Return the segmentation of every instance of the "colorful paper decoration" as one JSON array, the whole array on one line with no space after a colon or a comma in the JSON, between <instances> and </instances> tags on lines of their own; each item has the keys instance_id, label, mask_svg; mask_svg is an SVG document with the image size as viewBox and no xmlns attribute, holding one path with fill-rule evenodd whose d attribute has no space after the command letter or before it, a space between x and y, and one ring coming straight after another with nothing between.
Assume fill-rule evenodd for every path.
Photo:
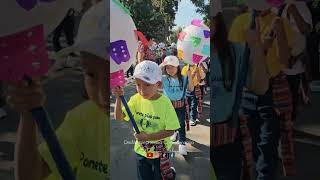
<instances>
[{"instance_id":1,"label":"colorful paper decoration","mask_svg":"<svg viewBox=\"0 0 320 180\"><path fill-rule=\"evenodd\" d=\"M125 7L119 2L116 0L111 0L110 3L110 50L109 48L110 56L110 67L111 73L117 72L121 70L127 71L130 67L135 61L138 45L138 41L136 33L136 27L130 14L128 10L124 10Z\"/></svg>"}]
</instances>

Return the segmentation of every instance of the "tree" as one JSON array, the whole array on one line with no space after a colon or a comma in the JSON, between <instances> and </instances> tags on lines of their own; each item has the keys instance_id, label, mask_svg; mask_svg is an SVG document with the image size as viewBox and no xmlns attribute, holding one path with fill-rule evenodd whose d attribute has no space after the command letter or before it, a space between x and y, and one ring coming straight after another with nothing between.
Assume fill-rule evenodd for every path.
<instances>
[{"instance_id":1,"label":"tree","mask_svg":"<svg viewBox=\"0 0 320 180\"><path fill-rule=\"evenodd\" d=\"M206 25L210 27L210 5L209 1L211 0L190 0L197 8L196 12L201 14L204 15L204 19L203 19Z\"/></svg>"},{"instance_id":2,"label":"tree","mask_svg":"<svg viewBox=\"0 0 320 180\"><path fill-rule=\"evenodd\" d=\"M179 27L171 31L169 38L169 43L176 43L178 40L178 36L181 31L182 33L183 27Z\"/></svg>"},{"instance_id":3,"label":"tree","mask_svg":"<svg viewBox=\"0 0 320 180\"><path fill-rule=\"evenodd\" d=\"M165 41L169 31L174 25L175 15L178 9L178 4L181 0L120 0L130 11L132 15L134 21L138 30L145 34L149 34L155 37L159 41Z\"/></svg>"}]
</instances>

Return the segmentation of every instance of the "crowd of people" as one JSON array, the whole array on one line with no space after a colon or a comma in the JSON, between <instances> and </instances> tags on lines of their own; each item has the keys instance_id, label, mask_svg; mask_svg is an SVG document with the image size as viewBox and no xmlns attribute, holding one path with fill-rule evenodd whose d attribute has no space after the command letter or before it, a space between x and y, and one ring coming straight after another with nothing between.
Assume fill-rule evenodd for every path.
<instances>
[{"instance_id":1,"label":"crowd of people","mask_svg":"<svg viewBox=\"0 0 320 180\"><path fill-rule=\"evenodd\" d=\"M187 132L203 120L202 106L204 97L210 87L210 160L218 180L248 180L253 177L258 180L276 180L281 161L284 176L292 176L296 174L293 138L293 125L298 113L299 105L310 103L310 64L306 44L306 38L313 28L312 17L305 2L295 1L285 4L279 8L273 8L263 0L254 0L255 4L238 14L228 30L221 11L215 13L211 20L211 57L200 63L192 65L186 63L178 56L176 44L155 43L155 38L147 33L145 37L147 42L140 41L137 49L136 62L126 73L128 78L132 76L137 91L127 103L131 113L127 112L121 97L125 95L124 87L114 87L111 91L116 98L113 119L129 121L131 114L140 132L133 133L136 139L134 149L136 156L137 176L138 180L147 180L174 179L176 172L166 154L171 151L173 142L178 141L180 155L188 156L187 139ZM109 152L109 100L107 100L107 88L103 82L107 79L100 74L109 74L106 61L107 53L104 47L107 38L95 42L89 49L81 48L87 45L88 41L80 41L76 43L78 48L74 53L80 52L80 59L84 74L85 91L87 100L69 111L57 131L58 138L67 156L79 179L105 179L109 177L108 168ZM33 79L34 83L30 85L23 81L9 84L6 100L21 116L16 147L17 171L17 179L44 179L48 178L59 179L60 175L45 143L38 146L36 124L29 110L35 107L44 106L45 96L40 79ZM62 50L58 39L66 27L67 42L71 47L73 43L74 24L72 19L75 12L71 8L64 19L54 32L54 43L55 51ZM80 21L90 22L104 16L103 1L96 1ZM79 33L78 38L83 36L92 41L102 37L97 29L97 34ZM1 107L5 102L0 101L0 119L7 115ZM28 170L31 161L36 165ZM0 95L3 89L0 83Z\"/></svg>"},{"instance_id":2,"label":"crowd of people","mask_svg":"<svg viewBox=\"0 0 320 180\"><path fill-rule=\"evenodd\" d=\"M138 128L142 132L134 134L137 140L134 149L137 155L138 180L150 179L173 178L175 171L168 162L168 158L161 157L161 155L171 151L172 146L172 142L178 141L179 145L179 154L184 155L188 155L188 150L186 144L186 132L190 130L190 126L195 126L200 122L202 110L202 101L203 97L206 93L206 77L208 70L209 59L201 64L190 65L184 63L183 59L178 59L177 48L174 42L167 46L163 43L156 44L154 38L150 35L146 35L147 43L143 44L140 40L136 58L136 64L131 66L127 73L127 77L133 76L136 87L136 94L131 97L128 104ZM112 89L112 93L116 96L115 115L115 120L129 120L129 116L123 107L120 97L125 94L123 87L117 87ZM150 157L150 153L160 155ZM143 143L149 142L148 148ZM163 148L158 148L160 142ZM154 117L158 121L153 121Z\"/></svg>"},{"instance_id":3,"label":"crowd of people","mask_svg":"<svg viewBox=\"0 0 320 180\"><path fill-rule=\"evenodd\" d=\"M153 107L152 112L142 112L154 114L160 113L161 109L157 109L155 103L164 96L170 101L177 115L169 121L178 121L180 126L169 130L163 125L162 136L154 136L150 134L136 135L138 140L144 140L168 138L179 141L179 153L187 156L187 149L185 145L186 133L190 125L195 126L201 117L202 109L202 99L206 92L206 86L210 86L210 109L211 139L210 158L218 180L250 179L255 175L258 180L277 179L278 171L281 163L284 176L292 176L296 174L293 139L293 124L297 116L300 104L310 104L310 93L311 71L306 44L306 40L313 27L311 14L305 2L294 1L285 4L278 8L273 8L263 0L259 0L259 2L248 4L251 8L244 8L241 12L233 21L231 26L228 30L221 12L217 12L211 20L213 31L211 41L213 48L211 55L211 60L195 65L185 65L177 56L176 48L174 45L170 54L166 48L162 48L158 57L152 36L147 35L148 45L140 43L137 55L137 67L147 70L143 68L147 64L158 64L161 72L158 78L151 83L143 75L141 79L140 69L134 71L134 66L130 70L137 83L137 94L130 99L129 105L135 112L137 108L142 111L140 103ZM118 106L116 119L123 118L120 102ZM122 89L118 89L113 92L117 97L124 93ZM153 86L151 95L147 85ZM154 77L149 73L145 73L150 78ZM163 94L156 93L162 88ZM165 109L171 112L171 106ZM138 175L144 176L142 170ZM139 82L145 85L140 87Z\"/></svg>"}]
</instances>

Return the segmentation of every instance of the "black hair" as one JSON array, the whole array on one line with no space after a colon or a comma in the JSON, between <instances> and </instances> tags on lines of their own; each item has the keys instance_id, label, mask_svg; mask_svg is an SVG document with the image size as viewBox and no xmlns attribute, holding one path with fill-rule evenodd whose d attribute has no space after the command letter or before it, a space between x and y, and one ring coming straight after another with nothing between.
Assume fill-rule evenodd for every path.
<instances>
[{"instance_id":1,"label":"black hair","mask_svg":"<svg viewBox=\"0 0 320 180\"><path fill-rule=\"evenodd\" d=\"M218 56L220 61L222 72L224 84L224 86L227 90L231 90L235 77L235 60L233 56L234 52L231 44L228 40L228 34L225 22L221 13L219 13L213 18L213 22L212 24L214 27L215 31L212 36L211 40L211 44L216 48Z\"/></svg>"},{"instance_id":2,"label":"black hair","mask_svg":"<svg viewBox=\"0 0 320 180\"><path fill-rule=\"evenodd\" d=\"M180 66L177 67L178 71L177 69L177 75L179 82L180 88L183 89L183 75L182 77ZM163 71L165 75L166 75L169 82L169 86L170 84L169 78L171 76L167 73L166 68L168 66L164 66Z\"/></svg>"},{"instance_id":3,"label":"black hair","mask_svg":"<svg viewBox=\"0 0 320 180\"><path fill-rule=\"evenodd\" d=\"M177 56L178 54L178 52L176 48L173 48L172 50L172 54L173 56Z\"/></svg>"}]
</instances>

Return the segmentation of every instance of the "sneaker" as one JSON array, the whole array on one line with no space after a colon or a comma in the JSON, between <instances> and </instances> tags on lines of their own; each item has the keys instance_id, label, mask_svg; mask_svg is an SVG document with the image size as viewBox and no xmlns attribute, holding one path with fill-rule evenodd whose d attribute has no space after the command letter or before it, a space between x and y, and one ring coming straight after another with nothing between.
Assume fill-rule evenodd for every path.
<instances>
[{"instance_id":1,"label":"sneaker","mask_svg":"<svg viewBox=\"0 0 320 180\"><path fill-rule=\"evenodd\" d=\"M182 144L180 144L179 147L179 154L183 155L187 155L187 149L186 145Z\"/></svg>"},{"instance_id":2,"label":"sneaker","mask_svg":"<svg viewBox=\"0 0 320 180\"><path fill-rule=\"evenodd\" d=\"M177 138L178 132L174 132L174 133L170 138L170 140L174 141L173 142L177 141Z\"/></svg>"},{"instance_id":3,"label":"sneaker","mask_svg":"<svg viewBox=\"0 0 320 180\"><path fill-rule=\"evenodd\" d=\"M196 126L196 121L192 120L192 122L190 119L190 125L192 126Z\"/></svg>"},{"instance_id":4,"label":"sneaker","mask_svg":"<svg viewBox=\"0 0 320 180\"><path fill-rule=\"evenodd\" d=\"M2 108L0 108L0 119L6 118L7 116L7 115L6 111Z\"/></svg>"},{"instance_id":5,"label":"sneaker","mask_svg":"<svg viewBox=\"0 0 320 180\"><path fill-rule=\"evenodd\" d=\"M197 122L200 122L200 120L198 119L194 120Z\"/></svg>"},{"instance_id":6,"label":"sneaker","mask_svg":"<svg viewBox=\"0 0 320 180\"><path fill-rule=\"evenodd\" d=\"M174 167L170 167L170 168L172 172L172 177L170 178L167 179L169 180L175 180L176 176L176 171Z\"/></svg>"}]
</instances>

